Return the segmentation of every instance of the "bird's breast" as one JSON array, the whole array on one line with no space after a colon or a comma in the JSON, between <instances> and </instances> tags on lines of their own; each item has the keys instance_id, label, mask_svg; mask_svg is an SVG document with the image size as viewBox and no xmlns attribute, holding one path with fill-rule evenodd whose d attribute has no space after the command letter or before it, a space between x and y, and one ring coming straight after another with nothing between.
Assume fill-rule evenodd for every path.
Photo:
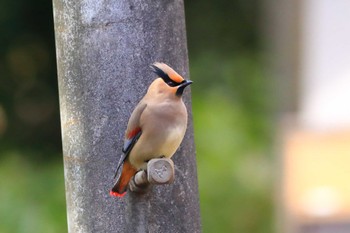
<instances>
[{"instance_id":1,"label":"bird's breast","mask_svg":"<svg viewBox=\"0 0 350 233\"><path fill-rule=\"evenodd\" d=\"M136 168L144 167L145 162L153 158L164 156L169 158L174 154L182 142L187 126L187 111L182 101L176 104L172 103L164 103L155 105L149 104L142 115L141 120L142 135L141 136L130 154L130 160Z\"/></svg>"},{"instance_id":2,"label":"bird's breast","mask_svg":"<svg viewBox=\"0 0 350 233\"><path fill-rule=\"evenodd\" d=\"M144 123L143 132L147 135L154 139L154 145L158 145L166 150L166 148L172 148L172 152L174 146L176 146L175 151L181 142L186 130L187 124L187 113L185 108L182 102L176 105L174 104L165 103L160 106L154 106L153 110L151 105L149 111L149 118Z\"/></svg>"}]
</instances>

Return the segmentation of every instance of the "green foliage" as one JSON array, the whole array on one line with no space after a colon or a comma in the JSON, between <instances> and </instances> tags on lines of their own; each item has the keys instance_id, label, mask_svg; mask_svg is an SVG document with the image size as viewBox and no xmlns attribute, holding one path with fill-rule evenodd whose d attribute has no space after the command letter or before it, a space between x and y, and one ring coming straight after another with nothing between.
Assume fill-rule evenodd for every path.
<instances>
[{"instance_id":1,"label":"green foliage","mask_svg":"<svg viewBox=\"0 0 350 233\"><path fill-rule=\"evenodd\" d=\"M5 233L36 233L40 232L51 233L61 233L67 231L64 185L63 170L62 163L53 162L43 163L35 163L25 158L30 156L27 152L13 151L3 151L3 156L0 161L0 185L1 189L0 196L0 217L1 221L0 228L0 232Z\"/></svg>"},{"instance_id":2,"label":"green foliage","mask_svg":"<svg viewBox=\"0 0 350 233\"><path fill-rule=\"evenodd\" d=\"M261 66L257 59L242 57L235 59L213 59L215 54L208 55L192 61L191 76L195 83L192 87L195 135L197 154L201 210L203 226L203 232L258 232L267 233L272 232L271 218L272 214L272 176L272 158L268 154L268 146L271 136L268 119L269 115L268 92L264 92L267 86Z\"/></svg>"}]
</instances>

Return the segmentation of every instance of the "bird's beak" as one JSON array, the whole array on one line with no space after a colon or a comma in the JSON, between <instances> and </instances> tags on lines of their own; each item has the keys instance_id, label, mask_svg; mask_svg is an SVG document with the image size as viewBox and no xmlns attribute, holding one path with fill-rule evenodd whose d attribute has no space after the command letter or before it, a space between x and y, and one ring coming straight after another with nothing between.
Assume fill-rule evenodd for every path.
<instances>
[{"instance_id":1,"label":"bird's beak","mask_svg":"<svg viewBox=\"0 0 350 233\"><path fill-rule=\"evenodd\" d=\"M179 89L180 87L185 88L187 86L192 84L194 82L190 80L185 80L179 85Z\"/></svg>"},{"instance_id":2,"label":"bird's beak","mask_svg":"<svg viewBox=\"0 0 350 233\"><path fill-rule=\"evenodd\" d=\"M177 92L176 90L176 95L180 97L181 97L186 86L187 86L193 83L193 81L189 80L184 80L178 87Z\"/></svg>"}]
</instances>

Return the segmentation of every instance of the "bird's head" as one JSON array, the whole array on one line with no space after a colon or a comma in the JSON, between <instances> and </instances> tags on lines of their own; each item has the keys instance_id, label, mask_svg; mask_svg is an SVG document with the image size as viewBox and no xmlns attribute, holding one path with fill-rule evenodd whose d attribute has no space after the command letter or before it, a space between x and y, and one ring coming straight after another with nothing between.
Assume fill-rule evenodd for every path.
<instances>
[{"instance_id":1,"label":"bird's head","mask_svg":"<svg viewBox=\"0 0 350 233\"><path fill-rule=\"evenodd\" d=\"M167 86L169 90L175 94L176 96L181 97L186 86L192 84L192 80L186 80L170 67L164 63L161 63L157 62L153 64L152 63L151 67L154 72L158 75Z\"/></svg>"}]
</instances>

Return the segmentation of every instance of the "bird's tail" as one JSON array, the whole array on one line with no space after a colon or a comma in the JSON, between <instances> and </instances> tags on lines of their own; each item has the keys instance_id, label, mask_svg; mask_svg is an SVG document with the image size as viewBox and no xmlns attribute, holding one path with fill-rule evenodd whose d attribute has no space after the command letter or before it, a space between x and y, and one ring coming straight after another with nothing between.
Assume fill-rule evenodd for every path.
<instances>
[{"instance_id":1,"label":"bird's tail","mask_svg":"<svg viewBox=\"0 0 350 233\"><path fill-rule=\"evenodd\" d=\"M127 189L127 186L131 178L136 174L137 170L132 166L128 160L125 160L124 165L123 163L122 173L111 190L110 193L111 196L119 197L123 197L126 193Z\"/></svg>"}]
</instances>

